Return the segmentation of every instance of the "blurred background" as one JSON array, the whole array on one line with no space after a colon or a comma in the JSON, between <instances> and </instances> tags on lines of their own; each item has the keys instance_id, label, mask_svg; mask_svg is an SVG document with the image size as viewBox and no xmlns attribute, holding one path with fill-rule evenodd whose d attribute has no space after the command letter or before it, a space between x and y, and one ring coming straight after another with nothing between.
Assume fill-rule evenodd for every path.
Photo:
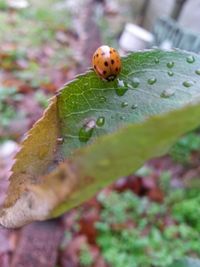
<instances>
[{"instance_id":1,"label":"blurred background","mask_svg":"<svg viewBox=\"0 0 200 267\"><path fill-rule=\"evenodd\" d=\"M98 46L105 44L115 47L124 55L129 52L156 47L168 50L177 48L200 53L200 0L194 0L63 0L0 0L0 205L4 199L13 158L25 133L42 114L48 103L49 98L55 94L57 90L77 74L90 68L92 55ZM200 175L200 135L198 129L183 137L174 145L167 156L150 161L135 174L120 179L114 184L100 192L90 201L55 220L39 223L34 223L17 230L7 230L0 227L0 267L102 267L148 267L173 266L174 260L185 257L200 258L200 221L200 202L198 182Z\"/></svg>"}]
</instances>

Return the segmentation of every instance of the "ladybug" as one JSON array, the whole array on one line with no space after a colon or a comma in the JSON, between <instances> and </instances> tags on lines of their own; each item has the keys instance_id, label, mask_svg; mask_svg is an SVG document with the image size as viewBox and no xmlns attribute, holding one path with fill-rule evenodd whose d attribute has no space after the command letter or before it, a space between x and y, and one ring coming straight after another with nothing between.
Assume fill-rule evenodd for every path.
<instances>
[{"instance_id":1,"label":"ladybug","mask_svg":"<svg viewBox=\"0 0 200 267\"><path fill-rule=\"evenodd\" d=\"M102 45L104 46L99 47L95 52L92 59L92 65L94 70L98 76L104 80L111 81L112 81L117 77L121 70L121 60L118 52L113 48L106 45Z\"/></svg>"}]
</instances>

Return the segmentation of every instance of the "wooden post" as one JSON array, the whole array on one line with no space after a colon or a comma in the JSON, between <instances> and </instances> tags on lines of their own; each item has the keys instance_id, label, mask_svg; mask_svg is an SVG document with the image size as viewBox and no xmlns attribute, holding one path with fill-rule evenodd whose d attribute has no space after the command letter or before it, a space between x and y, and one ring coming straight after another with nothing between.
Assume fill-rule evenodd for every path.
<instances>
[{"instance_id":1,"label":"wooden post","mask_svg":"<svg viewBox=\"0 0 200 267\"><path fill-rule=\"evenodd\" d=\"M176 0L176 2L173 10L171 16L171 18L177 21L181 12L183 6L186 2L188 0Z\"/></svg>"}]
</instances>

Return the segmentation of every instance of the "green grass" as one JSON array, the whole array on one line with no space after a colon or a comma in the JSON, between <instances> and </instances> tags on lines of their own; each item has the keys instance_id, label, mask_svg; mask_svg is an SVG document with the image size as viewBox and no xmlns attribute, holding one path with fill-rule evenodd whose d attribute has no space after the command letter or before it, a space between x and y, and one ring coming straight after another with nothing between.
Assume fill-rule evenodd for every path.
<instances>
[{"instance_id":1,"label":"green grass","mask_svg":"<svg viewBox=\"0 0 200 267\"><path fill-rule=\"evenodd\" d=\"M183 164L187 164L190 163L190 155L192 151L198 151L200 148L200 134L197 132L192 132L184 136L171 148L170 153L171 156L173 160Z\"/></svg>"},{"instance_id":2,"label":"green grass","mask_svg":"<svg viewBox=\"0 0 200 267\"><path fill-rule=\"evenodd\" d=\"M80 265L83 267L88 267L92 266L93 262L94 261L91 253L89 249L88 245L84 244L86 245L82 246L80 251L79 258Z\"/></svg>"},{"instance_id":3,"label":"green grass","mask_svg":"<svg viewBox=\"0 0 200 267\"><path fill-rule=\"evenodd\" d=\"M163 204L154 203L145 198L141 198L128 191L121 194L114 192L107 196L100 194L99 200L103 207L101 214L101 219L96 225L99 232L97 242L101 249L105 259L111 267L157 267L168 266L178 259L193 255L200 256L200 249L199 242L200 238L199 229L199 224L198 220L200 215L197 211L199 206L199 198L180 200L180 204L174 204L174 206L167 205L168 197ZM171 225L165 225L166 218L172 222ZM173 212L170 216L170 212L171 208ZM181 197L186 197L183 193Z\"/></svg>"}]
</instances>

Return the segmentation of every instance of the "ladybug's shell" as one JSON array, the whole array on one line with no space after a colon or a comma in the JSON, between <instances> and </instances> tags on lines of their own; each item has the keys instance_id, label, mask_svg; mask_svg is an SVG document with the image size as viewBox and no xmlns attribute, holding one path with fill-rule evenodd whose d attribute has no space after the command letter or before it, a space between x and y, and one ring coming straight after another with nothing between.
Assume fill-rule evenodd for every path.
<instances>
[{"instance_id":1,"label":"ladybug's shell","mask_svg":"<svg viewBox=\"0 0 200 267\"><path fill-rule=\"evenodd\" d=\"M121 61L120 57L118 53L114 48L105 45L100 47L95 51L92 61L93 68L97 75L103 79L110 81L114 80L117 77L121 70Z\"/></svg>"}]
</instances>

